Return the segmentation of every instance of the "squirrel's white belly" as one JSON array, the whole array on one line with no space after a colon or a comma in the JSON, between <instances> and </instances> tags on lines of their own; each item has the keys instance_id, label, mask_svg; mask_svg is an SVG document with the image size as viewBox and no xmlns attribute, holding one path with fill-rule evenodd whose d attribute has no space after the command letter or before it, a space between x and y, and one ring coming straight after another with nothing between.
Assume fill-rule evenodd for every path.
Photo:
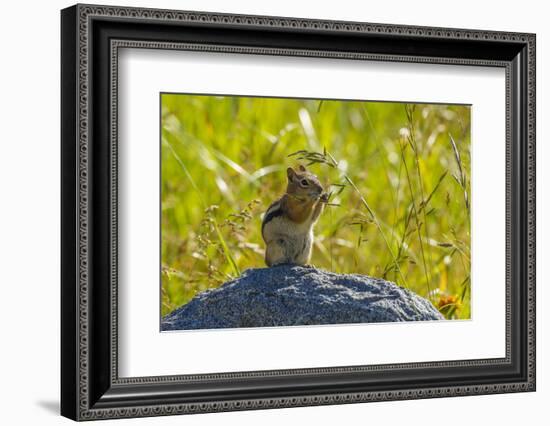
<instances>
[{"instance_id":1,"label":"squirrel's white belly","mask_svg":"<svg viewBox=\"0 0 550 426\"><path fill-rule=\"evenodd\" d=\"M312 232L313 225L307 221L305 221L302 223L297 223L293 222L281 217L276 217L269 222L265 226L265 231L266 235L272 232L272 230L277 230L277 233L286 235L290 237L295 237L303 234L304 236Z\"/></svg>"},{"instance_id":2,"label":"squirrel's white belly","mask_svg":"<svg viewBox=\"0 0 550 426\"><path fill-rule=\"evenodd\" d=\"M270 265L281 263L291 263L304 264L308 263L311 255L313 236L313 225L307 221L303 223L295 223L287 220L281 217L276 217L266 224L264 230L264 234L268 243L269 252L267 254L266 259Z\"/></svg>"}]
</instances>

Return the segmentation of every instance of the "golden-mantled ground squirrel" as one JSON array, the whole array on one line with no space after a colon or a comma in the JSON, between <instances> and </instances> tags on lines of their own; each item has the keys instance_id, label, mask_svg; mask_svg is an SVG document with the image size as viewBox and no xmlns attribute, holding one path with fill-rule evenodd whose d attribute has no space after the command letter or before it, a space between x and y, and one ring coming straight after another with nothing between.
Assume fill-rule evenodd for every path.
<instances>
[{"instance_id":1,"label":"golden-mantled ground squirrel","mask_svg":"<svg viewBox=\"0 0 550 426\"><path fill-rule=\"evenodd\" d=\"M328 200L328 194L323 192L323 188L316 176L306 170L305 166L299 166L298 170L287 168L288 183L286 193L279 199L271 204L267 210L262 222L262 236L266 244L265 262L269 266L284 264L291 264L306 265L310 262L313 240L313 228L321 213L324 205Z\"/></svg>"}]
</instances>

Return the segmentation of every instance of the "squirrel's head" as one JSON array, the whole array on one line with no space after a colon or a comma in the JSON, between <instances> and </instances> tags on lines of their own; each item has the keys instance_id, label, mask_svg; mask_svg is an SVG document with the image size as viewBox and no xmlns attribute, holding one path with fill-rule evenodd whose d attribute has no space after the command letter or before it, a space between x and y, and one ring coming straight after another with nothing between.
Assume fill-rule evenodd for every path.
<instances>
[{"instance_id":1,"label":"squirrel's head","mask_svg":"<svg viewBox=\"0 0 550 426\"><path fill-rule=\"evenodd\" d=\"M287 168L288 185L287 186L287 193L295 196L301 198L314 200L319 198L323 192L323 188L317 176L311 173L301 164L296 171L292 167Z\"/></svg>"}]
</instances>

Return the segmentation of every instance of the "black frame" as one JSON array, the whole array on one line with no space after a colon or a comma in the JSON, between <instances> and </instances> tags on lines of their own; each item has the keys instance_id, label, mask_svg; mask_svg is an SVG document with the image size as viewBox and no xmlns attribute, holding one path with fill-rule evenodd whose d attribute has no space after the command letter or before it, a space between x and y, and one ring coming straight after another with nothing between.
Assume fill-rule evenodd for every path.
<instances>
[{"instance_id":1,"label":"black frame","mask_svg":"<svg viewBox=\"0 0 550 426\"><path fill-rule=\"evenodd\" d=\"M283 407L510 392L535 391L535 35L530 34L297 19L83 5L77 5L61 11L62 116L61 121L62 198L61 369L61 414L76 420ZM308 56L363 60L494 66L506 68L507 139L506 192L507 198L506 225L507 334L506 358L372 366L354 366L181 376L119 378L117 364L117 149L116 142L118 49L128 47Z\"/></svg>"}]
</instances>

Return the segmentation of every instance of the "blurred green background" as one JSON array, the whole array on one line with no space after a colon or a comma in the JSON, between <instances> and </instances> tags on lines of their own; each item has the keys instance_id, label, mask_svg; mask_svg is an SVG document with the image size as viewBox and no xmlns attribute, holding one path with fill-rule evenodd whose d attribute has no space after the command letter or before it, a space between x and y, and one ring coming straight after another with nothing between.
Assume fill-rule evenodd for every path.
<instances>
[{"instance_id":1,"label":"blurred green background","mask_svg":"<svg viewBox=\"0 0 550 426\"><path fill-rule=\"evenodd\" d=\"M286 186L286 167L315 162L308 167L332 193L331 206L327 206L316 227L312 263L317 267L341 273L357 273L386 278L427 298L449 319L470 318L470 110L469 106L220 96L161 94L162 116L162 316L186 303L197 293L218 286L248 268L264 267L264 246L261 235L262 215L269 205L283 194ZM306 151L300 155L288 156L298 151Z\"/></svg>"}]
</instances>

